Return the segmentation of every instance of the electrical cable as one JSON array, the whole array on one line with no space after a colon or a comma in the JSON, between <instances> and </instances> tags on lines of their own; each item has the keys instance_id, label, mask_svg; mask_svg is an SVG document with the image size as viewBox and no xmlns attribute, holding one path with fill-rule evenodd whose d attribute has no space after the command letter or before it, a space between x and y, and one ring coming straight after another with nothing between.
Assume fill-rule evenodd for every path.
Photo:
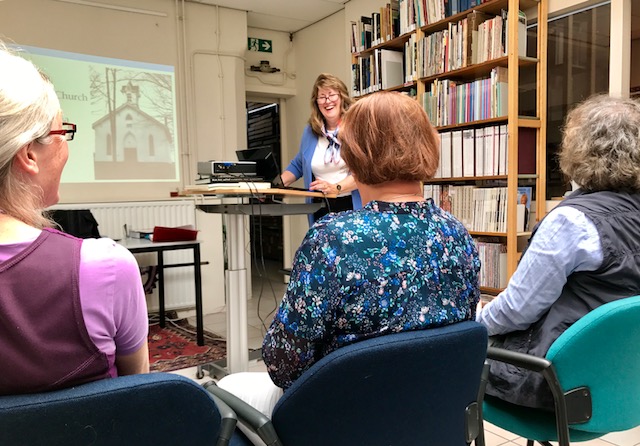
<instances>
[{"instance_id":1,"label":"electrical cable","mask_svg":"<svg viewBox=\"0 0 640 446\"><path fill-rule=\"evenodd\" d=\"M252 190L252 198L255 198L251 202L251 214L254 218L251 219L250 230L251 255L253 268L260 280L260 289L257 297L256 314L260 322L265 334L268 329L266 323L266 319L277 311L278 302L273 285L266 272L266 266L264 260L264 248L262 228L263 219L262 204L262 199L258 195L259 190L255 188L255 194ZM260 310L265 289L265 280L267 281L273 298L274 307L263 319ZM258 206L257 214L254 209L254 205L257 200ZM256 237L259 241L256 245ZM253 299L253 288L252 291L251 289Z\"/></svg>"}]
</instances>

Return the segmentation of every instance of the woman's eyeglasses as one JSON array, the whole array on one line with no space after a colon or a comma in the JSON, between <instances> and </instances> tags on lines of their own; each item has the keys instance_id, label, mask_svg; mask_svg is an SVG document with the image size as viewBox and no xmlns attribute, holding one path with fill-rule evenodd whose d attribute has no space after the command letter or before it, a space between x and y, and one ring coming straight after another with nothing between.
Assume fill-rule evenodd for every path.
<instances>
[{"instance_id":1,"label":"woman's eyeglasses","mask_svg":"<svg viewBox=\"0 0 640 446\"><path fill-rule=\"evenodd\" d=\"M327 96L321 96L317 97L316 102L319 104L325 104L327 101L336 102L340 95L339 93L333 93Z\"/></svg>"},{"instance_id":2,"label":"woman's eyeglasses","mask_svg":"<svg viewBox=\"0 0 640 446\"><path fill-rule=\"evenodd\" d=\"M72 141L77 130L77 126L71 123L63 122L62 125L62 129L58 130L53 130L48 133L48 135L64 135L66 141Z\"/></svg>"}]
</instances>

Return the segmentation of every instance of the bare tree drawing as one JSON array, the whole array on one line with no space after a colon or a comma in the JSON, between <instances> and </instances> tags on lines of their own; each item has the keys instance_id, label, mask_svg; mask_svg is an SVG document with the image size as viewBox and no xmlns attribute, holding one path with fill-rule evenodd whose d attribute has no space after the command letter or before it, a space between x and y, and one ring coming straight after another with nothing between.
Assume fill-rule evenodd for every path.
<instances>
[{"instance_id":1,"label":"bare tree drawing","mask_svg":"<svg viewBox=\"0 0 640 446\"><path fill-rule=\"evenodd\" d=\"M96 111L99 115L107 114L111 121L111 141L116 141L115 117L113 112L117 109L118 100L121 86L130 82L139 86L141 94L145 100L144 112L148 114L166 126L171 136L175 141L174 128L173 83L170 75L105 67L104 75L92 66L90 70L90 88L92 105L99 107Z\"/></svg>"}]
</instances>

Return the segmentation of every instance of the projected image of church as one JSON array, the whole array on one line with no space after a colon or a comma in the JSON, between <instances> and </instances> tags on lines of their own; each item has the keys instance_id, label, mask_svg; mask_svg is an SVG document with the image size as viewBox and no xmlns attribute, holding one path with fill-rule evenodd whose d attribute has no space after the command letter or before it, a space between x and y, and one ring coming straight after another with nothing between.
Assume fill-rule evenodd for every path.
<instances>
[{"instance_id":1,"label":"projected image of church","mask_svg":"<svg viewBox=\"0 0 640 446\"><path fill-rule=\"evenodd\" d=\"M167 113L163 113L163 104L167 102L167 98L172 98L172 91L166 91L166 83L156 75L154 79L141 79L137 82L133 80L115 83L115 72L113 80L92 85L92 99L99 97L106 102L108 112L92 124L95 137L94 166L96 180L115 180L176 179L175 143L171 130L173 123L173 107ZM146 111L141 108L141 97L145 93L145 101ZM151 85L147 91L141 91L141 85ZM108 70L104 78L110 79ZM121 86L118 90L115 85Z\"/></svg>"}]
</instances>

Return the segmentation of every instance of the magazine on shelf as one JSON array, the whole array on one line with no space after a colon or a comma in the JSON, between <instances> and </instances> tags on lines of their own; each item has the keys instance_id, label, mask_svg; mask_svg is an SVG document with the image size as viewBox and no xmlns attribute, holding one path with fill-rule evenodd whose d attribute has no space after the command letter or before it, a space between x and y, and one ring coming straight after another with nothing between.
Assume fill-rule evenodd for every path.
<instances>
[{"instance_id":1,"label":"magazine on shelf","mask_svg":"<svg viewBox=\"0 0 640 446\"><path fill-rule=\"evenodd\" d=\"M532 192L532 187L518 187L517 197L518 209L518 218L517 222L518 228L517 227L518 232L524 232L530 230L529 225L531 204Z\"/></svg>"}]
</instances>

